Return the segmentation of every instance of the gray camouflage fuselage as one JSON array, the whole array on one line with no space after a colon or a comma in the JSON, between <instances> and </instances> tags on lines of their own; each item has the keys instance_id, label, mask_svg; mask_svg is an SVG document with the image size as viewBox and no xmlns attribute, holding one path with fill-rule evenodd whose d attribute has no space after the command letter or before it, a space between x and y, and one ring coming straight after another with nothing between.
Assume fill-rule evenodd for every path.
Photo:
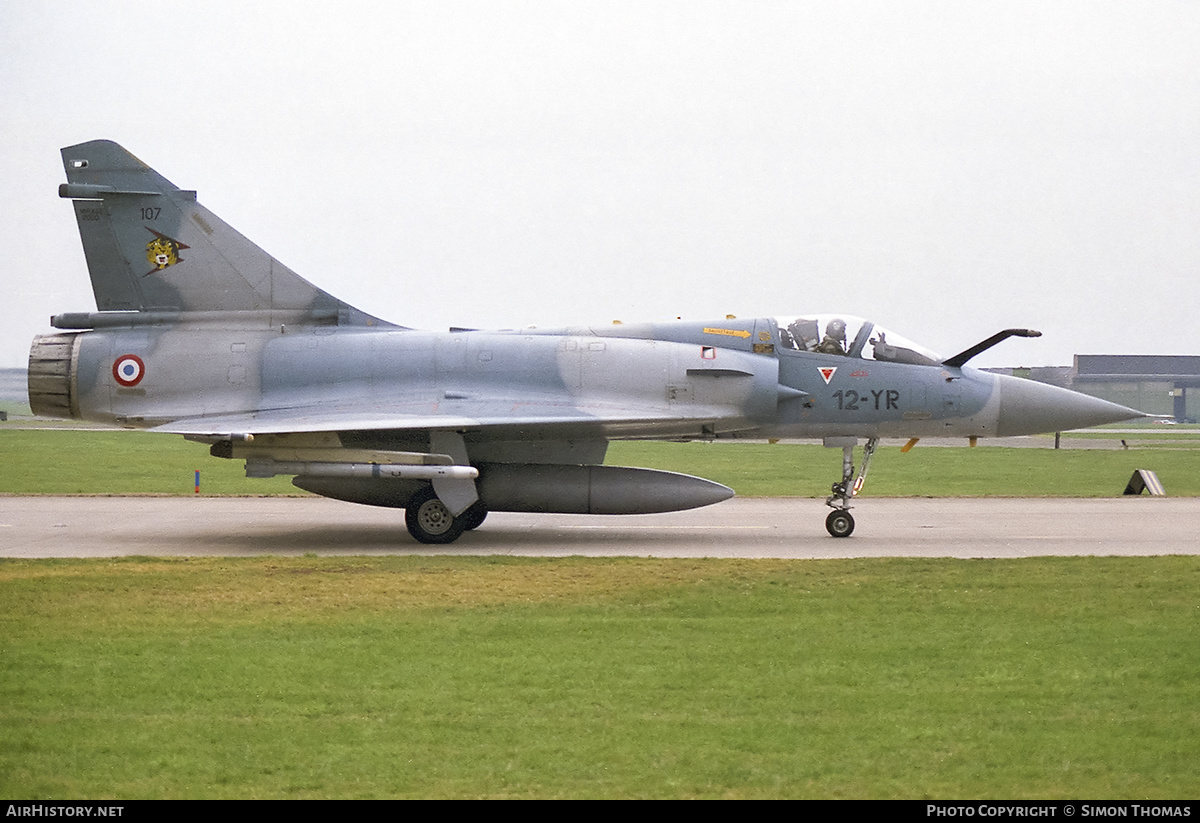
<instances>
[{"instance_id":1,"label":"gray camouflage fuselage","mask_svg":"<svg viewBox=\"0 0 1200 823\"><path fill-rule=\"evenodd\" d=\"M249 414L269 423L272 409L287 409L325 430L321 421L345 407L376 409L382 415L445 416L451 427L481 428L468 439L480 443L521 435L618 438L701 439L716 437L988 437L1045 432L1044 418L1060 415L1064 424L1086 425L1105 405L1075 404L1079 394L970 369L858 361L835 355L781 350L774 341L766 353L753 353L750 341L704 332L704 328L755 332L773 327L769 319L507 332L466 331L446 333L328 327L248 326L244 317L214 318L162 326L98 329L74 338L78 347L71 403L83 419L149 428L186 418ZM123 387L111 378L112 362L125 353L140 356L147 371L136 387ZM1001 398L1010 393L1023 405L1042 398L1045 407L1001 415ZM820 374L822 367L837 369L827 383Z\"/></svg>"}]
</instances>

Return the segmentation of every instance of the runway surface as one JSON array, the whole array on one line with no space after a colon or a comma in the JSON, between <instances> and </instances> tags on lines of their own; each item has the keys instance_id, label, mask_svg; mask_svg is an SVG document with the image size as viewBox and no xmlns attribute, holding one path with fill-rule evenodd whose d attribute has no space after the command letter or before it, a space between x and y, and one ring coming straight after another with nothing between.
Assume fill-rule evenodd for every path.
<instances>
[{"instance_id":1,"label":"runway surface","mask_svg":"<svg viewBox=\"0 0 1200 823\"><path fill-rule=\"evenodd\" d=\"M1200 554L1200 499L1134 497L1111 499L863 499L853 509L858 525L853 537L838 540L827 536L823 524L827 510L821 500L788 498L738 498L702 509L658 515L605 516L492 513L481 528L444 547L419 545L406 533L402 511L361 506L318 498L38 497L0 497L0 558L152 556L191 556L441 554L475 555L717 557L763 558L934 557L983 558L1044 556Z\"/></svg>"}]
</instances>

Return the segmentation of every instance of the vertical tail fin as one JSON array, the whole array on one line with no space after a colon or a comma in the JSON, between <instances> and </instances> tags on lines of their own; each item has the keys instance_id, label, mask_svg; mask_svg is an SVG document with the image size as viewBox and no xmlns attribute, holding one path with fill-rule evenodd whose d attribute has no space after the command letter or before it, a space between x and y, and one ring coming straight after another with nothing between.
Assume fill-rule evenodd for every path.
<instances>
[{"instance_id":1,"label":"vertical tail fin","mask_svg":"<svg viewBox=\"0 0 1200 823\"><path fill-rule=\"evenodd\" d=\"M188 312L275 312L288 315L296 322L348 325L391 326L342 302L291 271L197 202L195 191L183 191L113 141L97 140L61 149L68 182L60 186L59 196L72 199L98 309L107 311Z\"/></svg>"}]
</instances>

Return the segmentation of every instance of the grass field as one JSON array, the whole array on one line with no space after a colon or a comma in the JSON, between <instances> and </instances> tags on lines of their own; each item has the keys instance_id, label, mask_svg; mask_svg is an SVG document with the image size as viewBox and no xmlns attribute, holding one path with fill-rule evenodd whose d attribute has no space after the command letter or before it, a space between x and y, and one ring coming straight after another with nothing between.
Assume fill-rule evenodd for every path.
<instances>
[{"instance_id":1,"label":"grass field","mask_svg":"<svg viewBox=\"0 0 1200 823\"><path fill-rule=\"evenodd\" d=\"M186 441L181 436L132 431L96 431L75 428L59 430L0 429L0 493L32 494L194 494L194 471L200 470L203 494L304 494L285 477L252 480L245 478L243 462L210 457L206 445Z\"/></svg>"},{"instance_id":2,"label":"grass field","mask_svg":"<svg viewBox=\"0 0 1200 823\"><path fill-rule=\"evenodd\" d=\"M1184 432L1158 446L1151 434L1139 435L1136 448L1062 450L992 446L976 448L918 447L903 455L897 446L882 446L873 462L864 494L871 496L1060 496L1087 497L1120 495L1134 469L1153 469L1171 496L1200 496L1200 448L1179 448L1177 442ZM193 494L194 470L200 470L203 494L302 494L287 478L245 479L243 462L210 457L206 447L175 436L132 431L44 430L0 429L0 493ZM824 496L841 471L841 451L808 444L615 442L610 447L607 463L678 471L722 482L744 496Z\"/></svg>"},{"instance_id":3,"label":"grass field","mask_svg":"<svg viewBox=\"0 0 1200 823\"><path fill-rule=\"evenodd\" d=\"M1051 496L1084 497L1120 496L1134 469L1154 469L1171 496L1200 496L1200 450L1164 448L1063 450L993 446L973 448L918 447L901 454L899 446L881 447L872 461L864 492L865 496L999 496L1028 497ZM730 486L741 496L825 496L841 472L841 450L812 445L745 443L613 443L607 462L672 470L702 476Z\"/></svg>"},{"instance_id":4,"label":"grass field","mask_svg":"<svg viewBox=\"0 0 1200 823\"><path fill-rule=\"evenodd\" d=\"M636 797L1193 798L1200 795L1200 559L1192 557L1087 559L784 561L384 557L0 562L0 795L6 798L341 797Z\"/></svg>"}]
</instances>

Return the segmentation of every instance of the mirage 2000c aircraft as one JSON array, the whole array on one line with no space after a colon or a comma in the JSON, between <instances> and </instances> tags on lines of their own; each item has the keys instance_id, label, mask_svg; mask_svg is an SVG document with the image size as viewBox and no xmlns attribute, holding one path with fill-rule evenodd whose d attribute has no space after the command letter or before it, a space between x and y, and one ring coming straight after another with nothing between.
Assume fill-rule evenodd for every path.
<instances>
[{"instance_id":1,"label":"mirage 2000c aircraft","mask_svg":"<svg viewBox=\"0 0 1200 823\"><path fill-rule=\"evenodd\" d=\"M406 524L415 540L449 544L493 511L612 514L667 512L713 504L732 496L732 490L708 480L669 472L602 465L608 442L615 439L823 438L827 446L843 448L843 470L829 497L828 533L845 538L855 526L849 511L879 437L1002 437L1079 428L1144 416L1135 410L1055 387L968 368L970 358L1010 336L1038 333L1011 329L944 359L877 325L847 316L809 315L511 331L418 331L385 322L344 303L295 274L198 203L195 191L181 190L112 141L92 141L61 150L67 177L58 194L73 201L98 312L57 314L51 322L60 332L36 337L29 358L29 397L35 413L175 433L210 445L213 456L245 460L248 477L292 475L295 486L335 499L406 509ZM853 449L865 438L863 465L855 472Z\"/></svg>"}]
</instances>

